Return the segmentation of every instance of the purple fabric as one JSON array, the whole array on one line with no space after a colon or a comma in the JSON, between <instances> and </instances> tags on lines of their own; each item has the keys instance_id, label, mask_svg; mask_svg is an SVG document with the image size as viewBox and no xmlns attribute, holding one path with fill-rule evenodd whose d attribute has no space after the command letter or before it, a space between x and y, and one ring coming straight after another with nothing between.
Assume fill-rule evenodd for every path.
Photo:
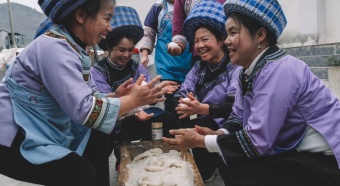
<instances>
[{"instance_id":1,"label":"purple fabric","mask_svg":"<svg viewBox=\"0 0 340 186\"><path fill-rule=\"evenodd\" d=\"M38 92L41 90L41 85L44 85L49 92L57 101L65 113L76 123L80 124L84 122L93 104L93 98L92 93L96 91L94 84L90 80L89 85L84 81L82 71L82 64L74 50L69 46L65 40L56 39L45 36L41 36L28 45L16 59L17 62L13 69L13 79L23 86ZM2 113L2 117L0 117L0 145L10 146L18 128L13 118L12 107L9 97L8 90L6 84L2 82L0 84L0 113Z\"/></svg>"},{"instance_id":2,"label":"purple fabric","mask_svg":"<svg viewBox=\"0 0 340 186\"><path fill-rule=\"evenodd\" d=\"M94 82L95 82L98 89L101 93L111 93L112 91L111 85L109 85L105 77L98 69L91 67L91 76ZM140 63L137 69L134 74L133 81L133 83L137 80L140 75L143 74L146 79L146 82L149 82L151 79L151 77L149 73L145 67L141 64Z\"/></svg>"},{"instance_id":3,"label":"purple fabric","mask_svg":"<svg viewBox=\"0 0 340 186\"><path fill-rule=\"evenodd\" d=\"M231 116L241 121L248 137L259 156L268 155L277 153L277 148L288 149L298 144L303 137L305 131L308 125L321 133L331 148L340 166L340 145L339 141L340 131L340 103L325 85L313 74L305 63L289 55L274 61L268 62L264 68L255 75L253 83L253 92L246 94L244 98L239 88L237 89L236 98ZM229 149L219 142L219 145L223 152L227 152ZM229 157L229 161L233 161L233 157ZM240 146L239 142L234 141L239 144L232 144Z\"/></svg>"},{"instance_id":4,"label":"purple fabric","mask_svg":"<svg viewBox=\"0 0 340 186\"><path fill-rule=\"evenodd\" d=\"M230 71L227 78L230 81L224 81L223 83L219 84L212 89L201 102L203 103L212 104L219 104L223 103L226 99L227 96L231 96L235 95L236 91L236 88L238 84L238 78L241 67L236 67L236 68ZM182 96L182 97L186 97L187 93L191 92L195 93L196 85L197 83L198 85L199 77L199 69L197 63L190 71L187 75L185 81L182 83L180 88L176 94L177 95L178 94ZM221 118L217 118L215 119L214 119L219 126L222 127L225 122L225 119Z\"/></svg>"}]
</instances>

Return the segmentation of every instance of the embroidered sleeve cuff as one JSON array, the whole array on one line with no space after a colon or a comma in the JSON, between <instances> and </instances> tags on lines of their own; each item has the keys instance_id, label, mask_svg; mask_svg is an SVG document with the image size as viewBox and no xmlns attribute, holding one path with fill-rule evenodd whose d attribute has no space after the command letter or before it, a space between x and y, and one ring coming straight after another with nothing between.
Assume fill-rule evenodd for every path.
<instances>
[{"instance_id":1,"label":"embroidered sleeve cuff","mask_svg":"<svg viewBox=\"0 0 340 186\"><path fill-rule=\"evenodd\" d=\"M111 133L114 127L118 117L120 107L120 103L119 99L115 98L95 98L94 100L94 104L90 111L88 116L84 123L85 126L95 129L108 134Z\"/></svg>"},{"instance_id":2,"label":"embroidered sleeve cuff","mask_svg":"<svg viewBox=\"0 0 340 186\"><path fill-rule=\"evenodd\" d=\"M217 141L217 135L206 135L205 138L205 144L207 148L207 149L209 152L213 152L220 153L220 149L218 144Z\"/></svg>"},{"instance_id":3,"label":"embroidered sleeve cuff","mask_svg":"<svg viewBox=\"0 0 340 186\"><path fill-rule=\"evenodd\" d=\"M172 42L179 43L180 43L185 47L187 44L187 40L185 36L180 35L176 35L172 38Z\"/></svg>"}]
</instances>

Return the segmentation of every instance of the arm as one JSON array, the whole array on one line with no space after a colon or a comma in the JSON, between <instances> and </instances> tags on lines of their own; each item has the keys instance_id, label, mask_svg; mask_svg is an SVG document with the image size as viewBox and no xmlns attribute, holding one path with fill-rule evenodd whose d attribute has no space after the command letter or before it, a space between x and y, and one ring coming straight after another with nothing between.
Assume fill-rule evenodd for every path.
<instances>
[{"instance_id":1,"label":"arm","mask_svg":"<svg viewBox=\"0 0 340 186\"><path fill-rule=\"evenodd\" d=\"M162 10L162 6L160 4L156 4L156 2L151 8L148 13L144 22L145 27L144 28L144 36L140 42L140 50L144 57L145 50L146 50L148 55L150 55L152 52L153 51L155 42L158 25L158 16L161 10Z\"/></svg>"}]
</instances>

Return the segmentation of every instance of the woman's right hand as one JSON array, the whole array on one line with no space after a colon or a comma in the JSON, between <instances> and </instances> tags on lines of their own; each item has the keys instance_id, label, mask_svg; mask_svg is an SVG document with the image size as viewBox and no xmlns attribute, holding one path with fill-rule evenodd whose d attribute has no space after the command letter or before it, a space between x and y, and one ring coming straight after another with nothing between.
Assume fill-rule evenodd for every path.
<instances>
[{"instance_id":1,"label":"woman's right hand","mask_svg":"<svg viewBox=\"0 0 340 186\"><path fill-rule=\"evenodd\" d=\"M172 54L170 55L176 56L181 55L185 48L185 46L181 47L178 43L172 42L168 44L167 47L167 53Z\"/></svg>"}]
</instances>

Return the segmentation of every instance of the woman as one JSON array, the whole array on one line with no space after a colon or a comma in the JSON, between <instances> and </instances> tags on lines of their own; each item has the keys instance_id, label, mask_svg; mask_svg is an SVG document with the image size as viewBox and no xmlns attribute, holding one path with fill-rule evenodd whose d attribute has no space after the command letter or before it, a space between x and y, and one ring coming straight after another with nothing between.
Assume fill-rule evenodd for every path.
<instances>
[{"instance_id":1,"label":"woman","mask_svg":"<svg viewBox=\"0 0 340 186\"><path fill-rule=\"evenodd\" d=\"M91 76L96 84L100 92L105 93L115 92L121 84L131 78L135 82L142 73L145 78L145 82L149 82L151 78L146 68L137 61L133 61L132 57L135 44L143 37L143 28L136 10L130 7L118 6L114 9L115 15L111 21L113 30L108 34L107 38L101 41L100 46L102 49L109 52L108 56L91 67ZM120 120L120 127L110 134L111 138L111 147L109 150L109 154L111 154L114 147L117 162L116 165L117 170L120 162L120 154L119 150L113 142L115 141L120 144L123 142L128 142L141 139L149 142L152 138L151 129L151 122L162 122L164 136L170 137L168 132L170 129L179 128L174 126L175 119L172 114L156 107L150 107L147 105L136 109L124 115L124 119ZM168 93L177 90L178 86L175 82L166 81L169 85L166 87L170 90Z\"/></svg>"},{"instance_id":2,"label":"woman","mask_svg":"<svg viewBox=\"0 0 340 186\"><path fill-rule=\"evenodd\" d=\"M216 130L220 128L228 117L232 110L232 106L234 101L235 89L240 69L238 66L230 63L227 50L224 44L225 36L226 38L225 25L226 18L224 14L222 4L211 1L203 1L197 4L184 23L184 33L190 42L194 44L194 48L199 54L202 60L197 61L186 77L179 90L174 96L176 105L178 99L186 97L190 98L190 101L180 100L179 102L188 106L178 106L176 109L181 116L179 118L184 120L184 128L193 128L195 124ZM196 163L204 181L209 182L213 181L214 177L214 172L217 168L218 153L210 154L206 149L200 148L196 148L192 150ZM182 119L198 114L197 119L189 120Z\"/></svg>"},{"instance_id":3,"label":"woman","mask_svg":"<svg viewBox=\"0 0 340 186\"><path fill-rule=\"evenodd\" d=\"M212 131L206 128L196 127L197 132L193 131L173 131L174 135L183 135L175 140L163 139L166 141L181 148L189 148L195 146L205 147L211 152L219 152L223 159L219 167L220 173L226 185L340 185L340 179L340 142L338 137L340 133L340 105L339 101L310 70L305 63L287 54L275 45L286 24L286 18L278 2L274 0L257 1L253 0L229 0L224 5L225 12L228 17L226 24L228 36L225 42L230 52L231 61L242 66L236 98L233 108L233 112L224 126L224 130ZM189 143L188 139L189 135L191 139Z\"/></svg>"},{"instance_id":4,"label":"woman","mask_svg":"<svg viewBox=\"0 0 340 186\"><path fill-rule=\"evenodd\" d=\"M149 60L148 55L150 55L155 47L155 62L156 70L157 74L162 76L162 81L175 81L180 85L184 80L186 75L189 71L191 67L190 61L191 55L188 49L184 51L180 56L173 56L167 53L167 44L171 42L173 7L175 0L157 0L153 5L149 11L145 20L144 36L139 44L142 55L141 59L141 63L146 66ZM173 94L165 94L166 99L164 103L165 110L171 113L176 116L175 105L173 105Z\"/></svg>"},{"instance_id":5,"label":"woman","mask_svg":"<svg viewBox=\"0 0 340 186\"><path fill-rule=\"evenodd\" d=\"M100 0L96 1L84 0L73 1L39 0L39 4L47 16L57 25L49 31L35 39L15 60L8 69L5 80L0 83L0 112L5 113L0 120L0 173L18 180L46 185L109 185L109 174L107 154L108 141L106 136L115 128L115 124L119 116L139 106L164 100L161 96L167 91L163 84L153 87L160 77L154 79L144 86L140 86L144 76L140 77L133 86L128 87L132 80L127 81L118 89L130 89L129 94L118 98L113 98L98 92L89 74L90 66L90 61L85 51L86 46L94 46L112 30L110 22L115 2L111 0Z\"/></svg>"}]
</instances>

